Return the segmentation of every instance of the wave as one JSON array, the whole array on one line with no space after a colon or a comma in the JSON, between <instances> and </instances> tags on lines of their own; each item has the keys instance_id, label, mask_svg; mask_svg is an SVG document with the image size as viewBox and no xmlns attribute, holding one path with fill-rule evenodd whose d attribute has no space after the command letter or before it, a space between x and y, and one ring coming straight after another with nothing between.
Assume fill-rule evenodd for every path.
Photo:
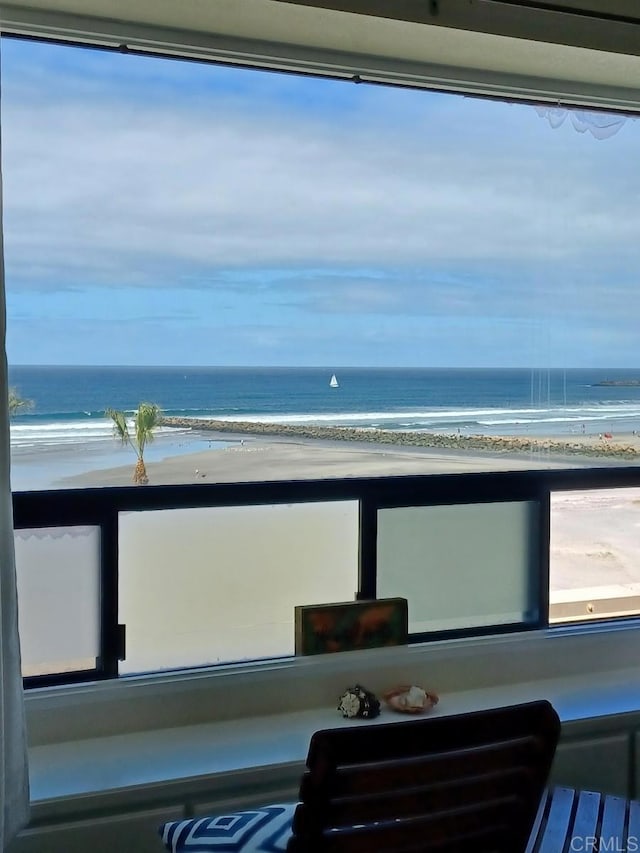
<instances>
[{"instance_id":1,"label":"wave","mask_svg":"<svg viewBox=\"0 0 640 853\"><path fill-rule=\"evenodd\" d=\"M457 410L441 409L428 409L416 411L399 410L383 412L378 411L370 412L290 413L266 414L244 414L240 416L223 415L207 416L211 419L226 421L242 420L257 423L277 423L285 424L326 423L335 424L360 422L370 424L409 419L413 422L420 422L443 419L447 420L461 418L467 419L512 412L535 413L535 409L512 410L506 409L490 409L463 409Z\"/></svg>"},{"instance_id":2,"label":"wave","mask_svg":"<svg viewBox=\"0 0 640 853\"><path fill-rule=\"evenodd\" d=\"M88 433L101 431L107 429L112 433L113 423L105 419L102 423L97 421L83 424L77 421L66 422L62 421L58 422L25 424L12 424L11 427L12 432L21 433L52 432L61 430L68 431L83 431Z\"/></svg>"},{"instance_id":3,"label":"wave","mask_svg":"<svg viewBox=\"0 0 640 853\"><path fill-rule=\"evenodd\" d=\"M390 411L307 413L245 414L240 417L228 415L207 415L208 418L223 421L243 420L255 423L293 425L318 424L345 425L363 425L381 427L394 424L406 429L461 423L474 423L486 426L506 426L510 424L576 423L594 421L640 418L640 404L626 403L608 404L584 407L522 408L450 409L428 409L412 411L398 410Z\"/></svg>"},{"instance_id":4,"label":"wave","mask_svg":"<svg viewBox=\"0 0 640 853\"><path fill-rule=\"evenodd\" d=\"M11 447L16 448L64 446L78 444L94 444L98 442L119 444L118 439L114 436L112 420L104 418L99 420L85 421L72 420L48 421L29 423L12 423L10 427ZM179 433L187 431L169 427L161 427L156 430L158 435Z\"/></svg>"},{"instance_id":5,"label":"wave","mask_svg":"<svg viewBox=\"0 0 640 853\"><path fill-rule=\"evenodd\" d=\"M495 419L478 421L479 424L485 426L505 426L511 424L542 424L565 423L569 424L604 421L625 420L631 416L627 413L610 413L599 415L589 415L581 417L557 416L552 417L526 418Z\"/></svg>"},{"instance_id":6,"label":"wave","mask_svg":"<svg viewBox=\"0 0 640 853\"><path fill-rule=\"evenodd\" d=\"M52 421L58 421L62 420L69 421L86 421L87 418L93 418L105 420L105 409L98 409L94 410L43 410L24 412L16 416L16 421L22 423L30 421L37 421L41 420ZM123 409L124 413L129 416L133 415L135 409Z\"/></svg>"},{"instance_id":7,"label":"wave","mask_svg":"<svg viewBox=\"0 0 640 853\"><path fill-rule=\"evenodd\" d=\"M577 424L592 425L591 432L599 432L625 421L628 432L640 426L640 402L624 401L595 401L582 405L495 407L418 407L405 409L398 407L387 410L313 412L307 411L271 413L259 412L241 412L229 407L221 414L208 409L189 408L164 410L182 417L205 420L210 419L226 421L242 420L259 424L352 426L367 429L387 429L422 432L474 431L510 435L527 431L532 434L573 433L578 432ZM37 414L20 416L11 422L11 444L13 448L25 450L40 447L87 445L94 447L99 443L117 445L111 419L93 412L67 414L63 416ZM163 427L157 430L159 436L184 433L186 429Z\"/></svg>"}]
</instances>

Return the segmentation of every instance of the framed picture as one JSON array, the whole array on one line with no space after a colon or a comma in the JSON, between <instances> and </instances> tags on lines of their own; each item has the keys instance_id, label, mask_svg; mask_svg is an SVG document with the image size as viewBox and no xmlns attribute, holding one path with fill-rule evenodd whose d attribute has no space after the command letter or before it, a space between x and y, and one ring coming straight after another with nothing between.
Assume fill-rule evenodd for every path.
<instances>
[{"instance_id":1,"label":"framed picture","mask_svg":"<svg viewBox=\"0 0 640 853\"><path fill-rule=\"evenodd\" d=\"M408 636L408 602L403 597L338 603L300 606L295 608L295 655L308 655L365 649L406 644Z\"/></svg>"}]
</instances>

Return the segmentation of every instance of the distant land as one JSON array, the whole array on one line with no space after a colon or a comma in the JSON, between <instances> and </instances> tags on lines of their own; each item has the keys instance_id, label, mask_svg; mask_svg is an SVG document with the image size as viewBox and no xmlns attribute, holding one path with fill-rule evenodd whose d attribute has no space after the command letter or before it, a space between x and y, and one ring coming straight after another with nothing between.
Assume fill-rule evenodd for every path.
<instances>
[{"instance_id":1,"label":"distant land","mask_svg":"<svg viewBox=\"0 0 640 853\"><path fill-rule=\"evenodd\" d=\"M640 379L620 379L618 380L603 380L592 384L596 387L601 386L630 387L640 387Z\"/></svg>"}]
</instances>

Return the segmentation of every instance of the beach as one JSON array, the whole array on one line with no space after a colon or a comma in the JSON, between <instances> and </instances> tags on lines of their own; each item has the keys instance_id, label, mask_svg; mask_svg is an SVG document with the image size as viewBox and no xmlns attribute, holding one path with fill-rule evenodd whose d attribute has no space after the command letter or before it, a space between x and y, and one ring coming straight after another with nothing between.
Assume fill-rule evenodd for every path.
<instances>
[{"instance_id":1,"label":"beach","mask_svg":"<svg viewBox=\"0 0 640 853\"><path fill-rule=\"evenodd\" d=\"M11 420L12 486L16 490L129 484L135 456L113 438L113 422L104 414L107 404L131 415L142 398L159 404L164 421L144 451L151 483L183 483L214 478L217 482L458 472L593 465L625 465L640 460L640 389L602 384L612 377L602 370L340 368L338 388L329 386L332 371L319 368L208 368L32 367L13 368L12 379L35 407ZM635 381L636 371L617 371L620 380Z\"/></svg>"},{"instance_id":2,"label":"beach","mask_svg":"<svg viewBox=\"0 0 640 853\"><path fill-rule=\"evenodd\" d=\"M532 468L573 467L580 461L578 456L567 459L542 446L533 452L464 451L460 449L382 444L297 437L255 436L230 432L225 434L225 446L146 462L150 485L166 485L202 482L216 483L357 477L523 470ZM130 486L135 457L132 451L122 448L123 465L60 478L53 485L59 488L84 488L92 486ZM585 445L585 457L582 464L595 464L589 454L594 446ZM215 432L210 434L213 440L221 439L221 435ZM202 444L201 434L197 440Z\"/></svg>"},{"instance_id":3,"label":"beach","mask_svg":"<svg viewBox=\"0 0 640 853\"><path fill-rule=\"evenodd\" d=\"M163 485L203 482L237 482L479 472L631 464L640 461L640 436L630 433L617 435L612 440L588 435L571 438L556 436L539 439L498 436L466 436L351 429L229 423L212 422L207 431L200 421L189 436L181 435L181 454L146 461L150 484ZM122 465L59 478L53 485L59 488L130 485L135 456L128 448L121 448ZM190 440L199 449L211 442L215 447L188 452Z\"/></svg>"}]
</instances>

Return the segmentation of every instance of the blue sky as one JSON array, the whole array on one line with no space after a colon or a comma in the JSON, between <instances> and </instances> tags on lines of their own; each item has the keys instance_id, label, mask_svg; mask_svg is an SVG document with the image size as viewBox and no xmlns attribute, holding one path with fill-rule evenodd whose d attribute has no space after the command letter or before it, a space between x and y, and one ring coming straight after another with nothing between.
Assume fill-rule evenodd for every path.
<instances>
[{"instance_id":1,"label":"blue sky","mask_svg":"<svg viewBox=\"0 0 640 853\"><path fill-rule=\"evenodd\" d=\"M637 319L640 315L640 175L637 122L628 120L617 134L603 141L576 131L568 120L555 130L530 106L61 47L2 40L2 131L9 360L13 364L82 364L639 367Z\"/></svg>"}]
</instances>

